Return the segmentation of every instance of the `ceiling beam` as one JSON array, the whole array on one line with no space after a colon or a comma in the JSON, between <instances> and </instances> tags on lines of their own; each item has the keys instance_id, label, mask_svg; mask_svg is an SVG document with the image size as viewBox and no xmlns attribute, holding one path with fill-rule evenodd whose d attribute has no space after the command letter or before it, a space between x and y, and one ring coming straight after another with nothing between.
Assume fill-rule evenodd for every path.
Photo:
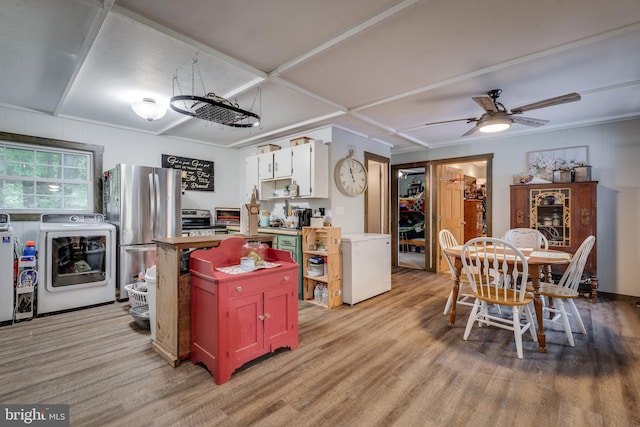
<instances>
[{"instance_id":1,"label":"ceiling beam","mask_svg":"<svg viewBox=\"0 0 640 427\"><path fill-rule=\"evenodd\" d=\"M80 71L83 66L94 43L108 15L109 11L113 4L113 1L105 0L104 7L99 9L96 14L83 42L79 53L78 58L70 78L66 85L58 102L52 113L53 116L58 116L63 107L69 93L75 82Z\"/></svg>"},{"instance_id":2,"label":"ceiling beam","mask_svg":"<svg viewBox=\"0 0 640 427\"><path fill-rule=\"evenodd\" d=\"M276 68L269 74L277 76L289 69L313 57L346 40L356 35L398 13L409 7L413 6L421 0L405 0L371 18L341 34L331 39L317 47L306 52Z\"/></svg>"}]
</instances>

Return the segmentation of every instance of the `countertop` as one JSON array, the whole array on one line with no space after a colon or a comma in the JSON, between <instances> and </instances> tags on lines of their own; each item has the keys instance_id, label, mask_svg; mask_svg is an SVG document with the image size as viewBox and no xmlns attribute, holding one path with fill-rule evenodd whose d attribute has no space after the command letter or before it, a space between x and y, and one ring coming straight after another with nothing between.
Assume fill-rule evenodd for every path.
<instances>
[{"instance_id":1,"label":"countertop","mask_svg":"<svg viewBox=\"0 0 640 427\"><path fill-rule=\"evenodd\" d=\"M218 246L220 241L231 237L258 238L264 242L273 241L273 236L264 235L260 236L253 236L242 234L219 234L217 235L180 237L157 239L153 240L153 242L159 245L176 247L181 248L197 248Z\"/></svg>"},{"instance_id":2,"label":"countertop","mask_svg":"<svg viewBox=\"0 0 640 427\"><path fill-rule=\"evenodd\" d=\"M281 227L283 228L273 227L258 227L258 233L271 234L277 234L294 236L298 236L302 235L302 231L294 228L287 228ZM240 226L227 226L228 231L236 231L236 232L240 231Z\"/></svg>"}]
</instances>

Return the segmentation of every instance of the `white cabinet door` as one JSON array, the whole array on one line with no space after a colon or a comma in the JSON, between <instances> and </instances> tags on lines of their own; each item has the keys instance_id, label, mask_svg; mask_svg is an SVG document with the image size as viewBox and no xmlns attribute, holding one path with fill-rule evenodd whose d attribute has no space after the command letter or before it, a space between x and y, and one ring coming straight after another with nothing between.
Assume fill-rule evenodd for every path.
<instances>
[{"instance_id":1,"label":"white cabinet door","mask_svg":"<svg viewBox=\"0 0 640 427\"><path fill-rule=\"evenodd\" d=\"M328 146L314 141L309 143L291 147L293 156L293 168L292 179L298 186L298 197L328 198L329 182L329 150Z\"/></svg>"},{"instance_id":2,"label":"white cabinet door","mask_svg":"<svg viewBox=\"0 0 640 427\"><path fill-rule=\"evenodd\" d=\"M258 154L258 176L259 180L270 179L274 178L274 161L273 152Z\"/></svg>"},{"instance_id":3,"label":"white cabinet door","mask_svg":"<svg viewBox=\"0 0 640 427\"><path fill-rule=\"evenodd\" d=\"M258 174L258 156L256 155L254 156L250 156L245 159L245 199L249 200L251 198L254 185L256 189L260 189ZM260 193L258 197L262 196Z\"/></svg>"},{"instance_id":4,"label":"white cabinet door","mask_svg":"<svg viewBox=\"0 0 640 427\"><path fill-rule=\"evenodd\" d=\"M287 147L282 149L274 151L273 154L273 161L274 167L273 178L284 178L292 176L292 154L291 147Z\"/></svg>"},{"instance_id":5,"label":"white cabinet door","mask_svg":"<svg viewBox=\"0 0 640 427\"><path fill-rule=\"evenodd\" d=\"M312 154L312 143L309 143L291 147L293 157L292 155L293 168L292 179L298 186L298 197L312 196L311 170L312 164L311 158Z\"/></svg>"}]
</instances>

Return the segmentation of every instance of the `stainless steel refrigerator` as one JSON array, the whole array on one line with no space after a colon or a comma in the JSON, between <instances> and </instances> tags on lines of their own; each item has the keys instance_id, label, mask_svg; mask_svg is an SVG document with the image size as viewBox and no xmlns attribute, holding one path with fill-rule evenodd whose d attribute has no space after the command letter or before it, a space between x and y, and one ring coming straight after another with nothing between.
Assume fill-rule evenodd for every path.
<instances>
[{"instance_id":1,"label":"stainless steel refrigerator","mask_svg":"<svg viewBox=\"0 0 640 427\"><path fill-rule=\"evenodd\" d=\"M117 227L117 288L119 292L118 300L128 299L124 286L133 282L150 267L156 264L156 246L153 240L158 238L179 237L181 233L181 171L174 169L120 164L104 173L103 194L103 209L106 220Z\"/></svg>"}]
</instances>

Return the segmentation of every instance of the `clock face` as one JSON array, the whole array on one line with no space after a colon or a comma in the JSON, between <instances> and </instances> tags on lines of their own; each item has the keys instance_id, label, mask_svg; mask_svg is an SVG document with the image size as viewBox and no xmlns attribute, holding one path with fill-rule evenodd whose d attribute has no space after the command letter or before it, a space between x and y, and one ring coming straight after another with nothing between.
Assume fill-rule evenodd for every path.
<instances>
[{"instance_id":1,"label":"clock face","mask_svg":"<svg viewBox=\"0 0 640 427\"><path fill-rule=\"evenodd\" d=\"M354 158L345 158L336 164L335 176L336 184L340 191L347 195L358 195L363 193L367 186L367 172L363 165L359 161Z\"/></svg>"}]
</instances>

